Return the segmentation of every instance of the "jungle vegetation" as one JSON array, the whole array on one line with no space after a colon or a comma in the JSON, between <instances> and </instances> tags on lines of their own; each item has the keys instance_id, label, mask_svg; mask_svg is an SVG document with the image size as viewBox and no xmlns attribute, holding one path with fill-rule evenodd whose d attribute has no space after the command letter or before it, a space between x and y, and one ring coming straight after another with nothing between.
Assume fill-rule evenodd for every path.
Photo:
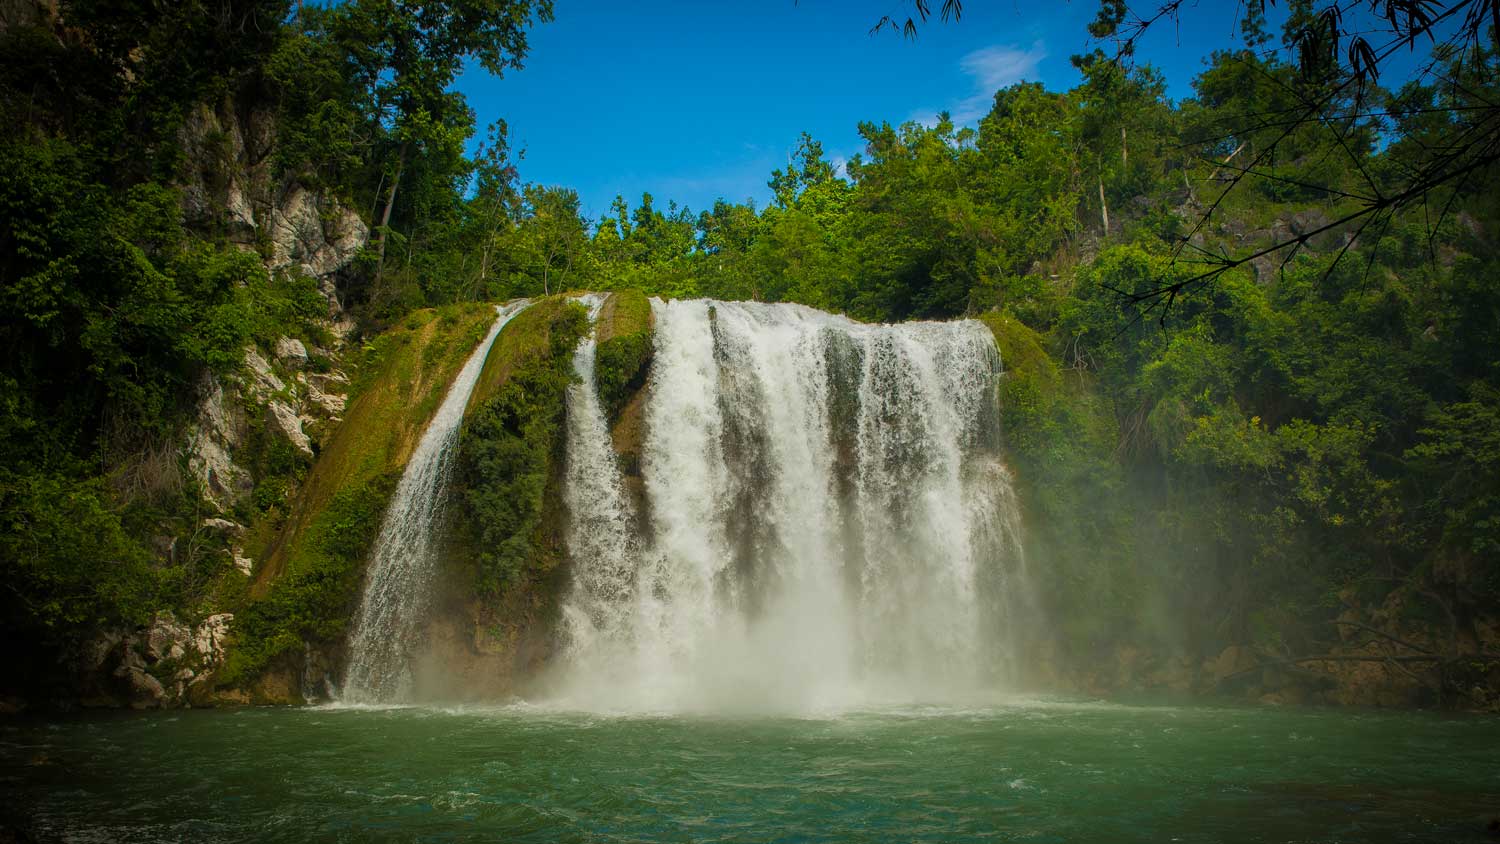
<instances>
[{"instance_id":1,"label":"jungle vegetation","mask_svg":"<svg viewBox=\"0 0 1500 844\"><path fill-rule=\"evenodd\" d=\"M997 333L1008 373L1003 383L1006 445L1018 479L1043 600L1068 652L1083 658L1111 641L1212 649L1237 640L1291 656L1325 648L1345 607L1388 603L1435 626L1450 649L1500 604L1500 184L1496 32L1434 50L1435 77L1399 84L1328 61L1313 75L1296 56L1300 28L1280 34L1291 52L1264 49L1275 36L1248 16L1243 48L1214 53L1186 99L1172 101L1146 55L1124 61L1102 49L1075 58L1083 82L1064 92L1025 82L1000 90L978 125L861 123L865 151L839 169L804 135L791 165L767 175L775 199L764 207L724 200L694 211L649 195L617 199L607 215L586 220L573 190L521 182L500 120L482 130L452 81L465 60L498 74L522 66L528 27L550 18L549 0L355 1L321 7L279 0L224 0L178 5L70 0L55 21L21 21L0 33L0 611L7 634L47 654L104 627L140 624L157 608L198 606L213 555L162 555L150 538L195 523L205 506L176 457L199 379L236 370L245 344L316 333L325 308L312 279L268 274L259 256L182 221L183 123L192 104L230 99L274 112L276 171L360 208L374 234L338 290L368 338L427 308L583 289L797 302L875 321L981 316ZM1463 176L1424 185L1422 197L1353 218L1368 196L1398 196L1457 139L1469 146ZM537 477L535 448L507 440L475 473L518 459ZM1310 100L1326 109L1299 121L1251 120L1246 115L1295 114ZM484 412L497 423L527 397L505 394ZM533 373L550 397L566 377L554 366ZM367 536L370 508L347 501ZM510 548L483 565L511 572ZM475 496L467 505L488 513L498 502Z\"/></svg>"}]
</instances>

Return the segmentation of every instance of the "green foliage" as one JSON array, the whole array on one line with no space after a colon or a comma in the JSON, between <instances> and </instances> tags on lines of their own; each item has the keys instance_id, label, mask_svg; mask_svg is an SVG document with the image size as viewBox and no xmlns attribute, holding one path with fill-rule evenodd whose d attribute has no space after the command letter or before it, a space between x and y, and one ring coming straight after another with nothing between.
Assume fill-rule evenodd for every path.
<instances>
[{"instance_id":1,"label":"green foliage","mask_svg":"<svg viewBox=\"0 0 1500 844\"><path fill-rule=\"evenodd\" d=\"M152 613L159 581L148 553L126 531L103 482L98 479L78 480L52 475L6 473L0 474L0 573L7 585L3 601L5 626L12 637L37 637L52 645L80 641L97 627L140 624Z\"/></svg>"},{"instance_id":2,"label":"green foliage","mask_svg":"<svg viewBox=\"0 0 1500 844\"><path fill-rule=\"evenodd\" d=\"M600 326L600 340L596 350L595 378L602 408L608 421L615 420L630 397L643 386L653 351L653 330L650 304L645 294L638 290L624 290L613 293L609 326Z\"/></svg>"},{"instance_id":3,"label":"green foliage","mask_svg":"<svg viewBox=\"0 0 1500 844\"><path fill-rule=\"evenodd\" d=\"M219 679L223 686L243 686L278 656L301 648L304 641L333 641L343 630L355 602L364 564L405 461L456 374L495 318L491 306L474 305L409 313L402 324L365 343L358 394L348 401L344 420L309 471L304 457L281 438L253 428L245 452L252 466L274 481L258 484L251 503L279 528L279 534L259 569L250 600L237 611L233 660ZM294 502L288 499L291 480L303 481Z\"/></svg>"},{"instance_id":4,"label":"green foliage","mask_svg":"<svg viewBox=\"0 0 1500 844\"><path fill-rule=\"evenodd\" d=\"M215 678L220 686L235 686L253 677L279 656L301 652L309 641L332 642L343 632L355 600L364 562L378 533L388 501L398 479L398 473L389 473L360 484L341 487L308 530L288 574L278 579L267 596L252 602L237 614L229 659Z\"/></svg>"},{"instance_id":5,"label":"green foliage","mask_svg":"<svg viewBox=\"0 0 1500 844\"><path fill-rule=\"evenodd\" d=\"M141 621L152 609L189 602L216 564L147 551L164 526L200 523L193 489L132 493L130 455L175 453L204 375L233 375L246 345L316 335L326 306L311 279L267 274L258 256L184 224L177 182L190 163L224 178L234 165L229 135L205 139L224 162L185 162L179 140L186 116L205 105L274 116L274 144L262 145L279 179L335 195L370 216L376 239L340 277L340 295L366 328L341 365L355 376L346 419L313 466L252 415L242 459L260 481L241 517L284 528L239 619L237 648L223 680L239 683L308 640L337 637L403 455L492 313L452 304L586 289L618 291L597 352L600 399L613 417L641 383L652 349L648 295L800 302L870 320L980 316L994 333L1006 371L1001 385L1005 445L1025 502L1030 554L1048 608L1079 653L1123 637L1210 644L1253 639L1289 651L1324 641L1335 594L1352 586L1375 601L1394 588L1440 594L1460 624L1495 612L1500 583L1490 562L1500 545L1500 264L1494 168L1474 171L1460 188L1359 234L1340 262L1337 233L1231 272L1165 308L1143 313L1124 302L1193 273L1176 249L1237 252L1331 218L1348 207L1307 186L1355 187L1349 155L1383 185L1473 130L1466 105L1493 99L1493 53L1452 69L1460 84L1369 93L1400 133L1385 145L1375 117L1286 127L1242 116L1297 112L1305 95L1295 67L1262 56L1265 20L1247 9L1246 51L1214 54L1187 99L1173 103L1149 66L1127 71L1096 53L1074 58L1082 82L1067 92L1024 82L998 91L976 126L862 123L864 151L839 167L805 134L787 166L770 174L770 207L720 201L701 214L646 195L587 222L572 190L519 184L501 121L473 159L464 154L475 117L452 84L467 62L495 73L520 67L529 24L552 16L548 0L332 3L124 4L84 0L59 5L62 30L19 24L0 33L0 564L9 585L6 632L30 641ZM463 433L460 477L481 590L494 597L550 566L548 509L573 346L587 328L580 307L549 298L514 319L489 357ZM1230 171L1275 143L1277 175L1224 197L1208 227L1193 227ZM1092 29L1102 39L1121 25L1124 5L1109 2Z\"/></svg>"},{"instance_id":6,"label":"green foliage","mask_svg":"<svg viewBox=\"0 0 1500 844\"><path fill-rule=\"evenodd\" d=\"M482 379L468 410L460 440L458 483L466 521L471 528L476 559L476 589L491 598L538 574L544 544L543 525L544 498L560 448L566 390L573 377L571 363L575 346L589 328L587 313L578 304L555 298L536 303L508 324L486 364L487 377Z\"/></svg>"}]
</instances>

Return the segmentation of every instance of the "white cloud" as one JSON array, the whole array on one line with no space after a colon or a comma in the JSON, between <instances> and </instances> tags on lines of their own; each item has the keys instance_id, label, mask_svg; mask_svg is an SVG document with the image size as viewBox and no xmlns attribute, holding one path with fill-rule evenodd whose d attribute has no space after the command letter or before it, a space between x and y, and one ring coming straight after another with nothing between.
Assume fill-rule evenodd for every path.
<instances>
[{"instance_id":1,"label":"white cloud","mask_svg":"<svg viewBox=\"0 0 1500 844\"><path fill-rule=\"evenodd\" d=\"M970 52L959 60L959 69L972 80L972 93L946 107L956 125L972 124L990 111L995 91L1024 80L1036 80L1039 63L1048 56L1041 42L1035 42L1029 50L1013 45L995 45ZM919 109L911 119L930 125L936 121L937 109Z\"/></svg>"}]
</instances>

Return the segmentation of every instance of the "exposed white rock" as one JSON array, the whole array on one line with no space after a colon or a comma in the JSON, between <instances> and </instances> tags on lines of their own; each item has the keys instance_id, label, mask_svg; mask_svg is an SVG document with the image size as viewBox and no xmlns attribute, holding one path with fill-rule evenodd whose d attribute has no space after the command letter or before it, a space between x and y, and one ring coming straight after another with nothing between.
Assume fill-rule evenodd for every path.
<instances>
[{"instance_id":1,"label":"exposed white rock","mask_svg":"<svg viewBox=\"0 0 1500 844\"><path fill-rule=\"evenodd\" d=\"M324 373L311 373L306 376L306 383L315 386L325 391L336 390L349 383L347 375L339 369Z\"/></svg>"},{"instance_id":2,"label":"exposed white rock","mask_svg":"<svg viewBox=\"0 0 1500 844\"><path fill-rule=\"evenodd\" d=\"M146 652L154 661L167 658L180 659L187 654L185 646L190 642L191 633L187 627L179 623L171 612L164 611L158 614L146 634Z\"/></svg>"},{"instance_id":3,"label":"exposed white rock","mask_svg":"<svg viewBox=\"0 0 1500 844\"><path fill-rule=\"evenodd\" d=\"M230 535L239 535L243 532L244 528L237 523L227 519L219 518L205 518L202 522L202 527L208 530L219 533Z\"/></svg>"},{"instance_id":4,"label":"exposed white rock","mask_svg":"<svg viewBox=\"0 0 1500 844\"><path fill-rule=\"evenodd\" d=\"M310 378L305 381L307 402L314 406L330 417L340 417L346 408L346 395L326 391L319 383L325 384L330 382Z\"/></svg>"},{"instance_id":5,"label":"exposed white rock","mask_svg":"<svg viewBox=\"0 0 1500 844\"><path fill-rule=\"evenodd\" d=\"M224 212L228 219L231 229L253 230L256 226L254 211L246 192L242 190L238 180L232 180L228 186Z\"/></svg>"},{"instance_id":6,"label":"exposed white rock","mask_svg":"<svg viewBox=\"0 0 1500 844\"><path fill-rule=\"evenodd\" d=\"M194 633L194 646L204 666L214 666L222 662L225 652L225 645L234 616L232 613L219 613L207 617L199 624Z\"/></svg>"},{"instance_id":7,"label":"exposed white rock","mask_svg":"<svg viewBox=\"0 0 1500 844\"><path fill-rule=\"evenodd\" d=\"M272 255L269 263L273 270L295 267L319 280L328 282L325 295L333 294L331 277L354 257L368 240L369 228L351 209L342 207L336 200L321 198L297 184L292 184L281 197L272 210L270 225Z\"/></svg>"},{"instance_id":8,"label":"exposed white rock","mask_svg":"<svg viewBox=\"0 0 1500 844\"><path fill-rule=\"evenodd\" d=\"M217 379L206 377L201 387L196 424L190 429L188 448L190 469L200 482L208 500L222 510L229 510L251 486L250 474L233 461L231 451L239 442L239 425L235 424L236 412L226 405L224 391Z\"/></svg>"},{"instance_id":9,"label":"exposed white rock","mask_svg":"<svg viewBox=\"0 0 1500 844\"><path fill-rule=\"evenodd\" d=\"M344 315L340 314L329 323L328 329L340 343L346 342L357 326L354 320Z\"/></svg>"},{"instance_id":10,"label":"exposed white rock","mask_svg":"<svg viewBox=\"0 0 1500 844\"><path fill-rule=\"evenodd\" d=\"M253 571L253 560L244 554L243 550L237 547L231 547L230 552L233 563L236 569L246 576L250 576Z\"/></svg>"},{"instance_id":11,"label":"exposed white rock","mask_svg":"<svg viewBox=\"0 0 1500 844\"><path fill-rule=\"evenodd\" d=\"M245 351L244 362L252 377L252 381L249 387L251 392L257 400L266 401L272 396L283 392L286 388L285 383L275 375L269 362L264 359L254 347L247 347Z\"/></svg>"},{"instance_id":12,"label":"exposed white rock","mask_svg":"<svg viewBox=\"0 0 1500 844\"><path fill-rule=\"evenodd\" d=\"M306 348L302 341L294 338L282 337L275 342L275 355L283 364L297 368L305 367L308 363L309 356Z\"/></svg>"},{"instance_id":13,"label":"exposed white rock","mask_svg":"<svg viewBox=\"0 0 1500 844\"><path fill-rule=\"evenodd\" d=\"M289 406L279 401L273 401L268 406L268 414L275 428L299 450L309 456L313 455L311 440L302 428L302 418Z\"/></svg>"}]
</instances>

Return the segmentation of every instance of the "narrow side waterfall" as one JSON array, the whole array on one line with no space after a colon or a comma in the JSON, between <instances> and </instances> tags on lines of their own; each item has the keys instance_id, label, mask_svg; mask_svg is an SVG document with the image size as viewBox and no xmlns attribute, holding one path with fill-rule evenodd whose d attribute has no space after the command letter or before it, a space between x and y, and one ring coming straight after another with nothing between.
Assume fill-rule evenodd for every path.
<instances>
[{"instance_id":1,"label":"narrow side waterfall","mask_svg":"<svg viewBox=\"0 0 1500 844\"><path fill-rule=\"evenodd\" d=\"M587 651L597 631L619 629L625 621L619 615L629 611L639 547L605 417L599 401L595 375L597 327L580 341L572 361L577 381L568 388L564 501L568 516L566 539L570 557L577 562L574 567L575 586L571 599L565 606L563 620L573 652ZM589 310L590 321L596 320L605 297L599 294L579 298Z\"/></svg>"},{"instance_id":2,"label":"narrow side waterfall","mask_svg":"<svg viewBox=\"0 0 1500 844\"><path fill-rule=\"evenodd\" d=\"M573 584L564 606L565 657L559 671L559 695L580 706L605 709L815 709L887 701L950 700L1003 683L1009 671L1023 569L1016 502L999 456L998 357L991 333L976 321L869 326L797 305L653 300L656 346L646 400L642 454L646 513L631 513L594 390L592 339L581 344L575 364L582 382L570 396L566 485Z\"/></svg>"},{"instance_id":3,"label":"narrow side waterfall","mask_svg":"<svg viewBox=\"0 0 1500 844\"><path fill-rule=\"evenodd\" d=\"M409 658L415 635L427 607L433 564L434 528L441 513L464 410L481 373L489 351L506 323L530 304L523 300L499 307L494 324L457 375L408 462L386 512L366 574L366 583L350 639L350 656L341 696L344 701L360 703L400 699L410 685Z\"/></svg>"}]
</instances>

